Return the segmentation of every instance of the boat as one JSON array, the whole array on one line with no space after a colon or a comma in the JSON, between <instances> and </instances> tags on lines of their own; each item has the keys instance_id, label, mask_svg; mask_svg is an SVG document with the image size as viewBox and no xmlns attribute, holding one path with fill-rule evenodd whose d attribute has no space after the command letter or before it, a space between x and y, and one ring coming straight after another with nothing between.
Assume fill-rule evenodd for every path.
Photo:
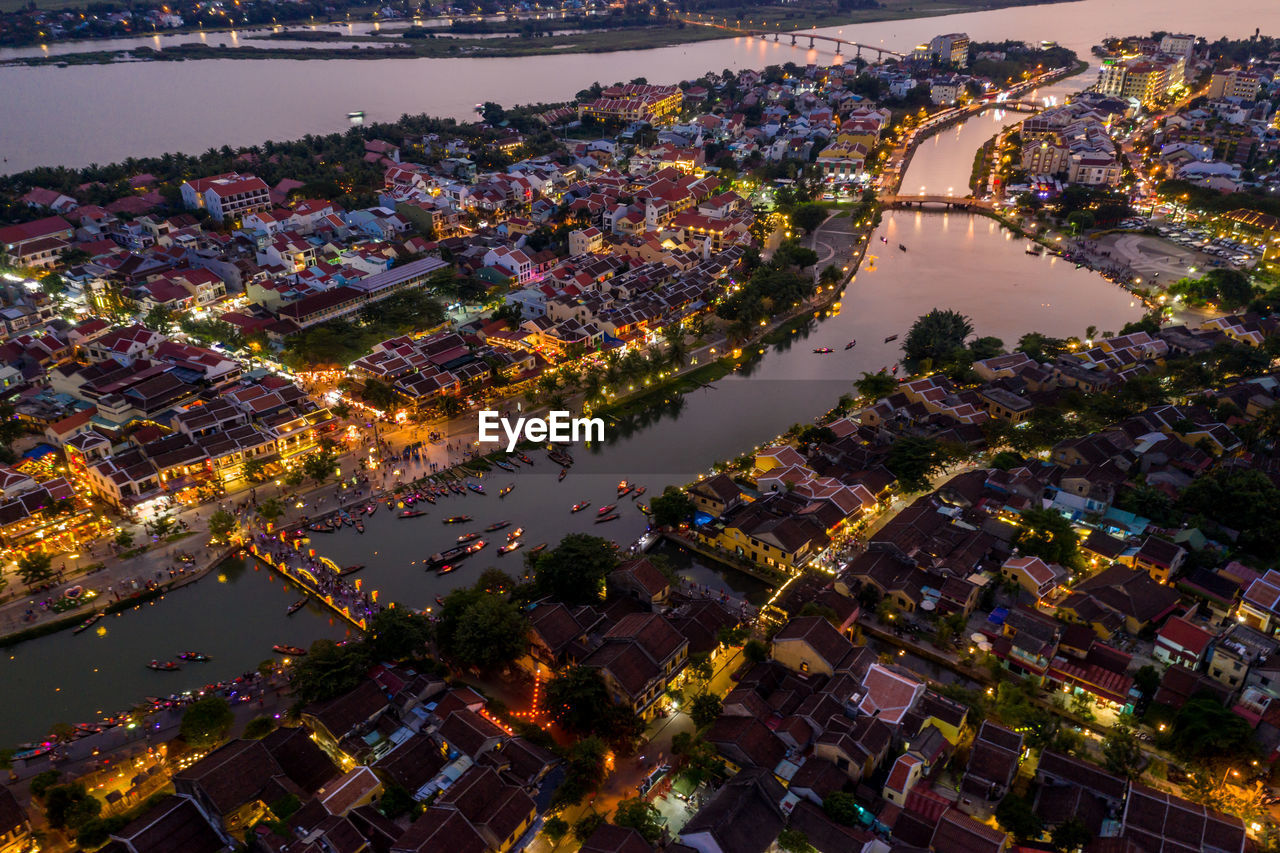
<instances>
[{"instance_id":1,"label":"boat","mask_svg":"<svg viewBox=\"0 0 1280 853\"><path fill-rule=\"evenodd\" d=\"M484 495L485 493L484 487L478 484L469 482L466 485L468 489L480 495Z\"/></svg>"},{"instance_id":2,"label":"boat","mask_svg":"<svg viewBox=\"0 0 1280 853\"><path fill-rule=\"evenodd\" d=\"M606 522L618 519L620 517L618 513L612 513L612 514L605 516L597 518L595 522L597 524Z\"/></svg>"},{"instance_id":3,"label":"boat","mask_svg":"<svg viewBox=\"0 0 1280 853\"><path fill-rule=\"evenodd\" d=\"M82 632L93 626L105 616L104 612L99 612L90 616L85 620L73 629L73 633L77 634Z\"/></svg>"},{"instance_id":4,"label":"boat","mask_svg":"<svg viewBox=\"0 0 1280 853\"><path fill-rule=\"evenodd\" d=\"M617 504L611 504L603 506L598 509L598 516L604 515L610 512L616 508Z\"/></svg>"},{"instance_id":5,"label":"boat","mask_svg":"<svg viewBox=\"0 0 1280 853\"><path fill-rule=\"evenodd\" d=\"M558 481L562 481L566 477L568 472L568 468L562 467L558 475Z\"/></svg>"},{"instance_id":6,"label":"boat","mask_svg":"<svg viewBox=\"0 0 1280 853\"><path fill-rule=\"evenodd\" d=\"M461 545L433 554L426 562L428 567L438 567L449 562L465 558L470 553L468 545Z\"/></svg>"},{"instance_id":7,"label":"boat","mask_svg":"<svg viewBox=\"0 0 1280 853\"><path fill-rule=\"evenodd\" d=\"M193 651L186 651L178 655L178 658L184 661L201 662L208 662L212 659L209 656L199 652Z\"/></svg>"},{"instance_id":8,"label":"boat","mask_svg":"<svg viewBox=\"0 0 1280 853\"><path fill-rule=\"evenodd\" d=\"M526 464L530 466L534 465L534 460L525 453L521 452L522 453L517 454L519 459Z\"/></svg>"},{"instance_id":9,"label":"boat","mask_svg":"<svg viewBox=\"0 0 1280 853\"><path fill-rule=\"evenodd\" d=\"M303 608L307 603L308 599L305 597L293 603L287 608L287 614L290 615Z\"/></svg>"},{"instance_id":10,"label":"boat","mask_svg":"<svg viewBox=\"0 0 1280 853\"><path fill-rule=\"evenodd\" d=\"M458 569L461 566L456 562L454 563L446 564L442 565L437 568L437 574L442 575L450 573Z\"/></svg>"},{"instance_id":11,"label":"boat","mask_svg":"<svg viewBox=\"0 0 1280 853\"><path fill-rule=\"evenodd\" d=\"M497 554L501 556L516 550L523 546L519 540L513 540L498 549Z\"/></svg>"},{"instance_id":12,"label":"boat","mask_svg":"<svg viewBox=\"0 0 1280 853\"><path fill-rule=\"evenodd\" d=\"M590 505L590 501L588 500L576 504L571 507L571 513L576 513L585 509Z\"/></svg>"},{"instance_id":13,"label":"boat","mask_svg":"<svg viewBox=\"0 0 1280 853\"><path fill-rule=\"evenodd\" d=\"M812 351L816 354L829 354L834 352L833 348L827 347L823 347L819 348L816 348Z\"/></svg>"},{"instance_id":14,"label":"boat","mask_svg":"<svg viewBox=\"0 0 1280 853\"><path fill-rule=\"evenodd\" d=\"M292 656L301 656L307 654L306 650L295 646L284 644L277 644L272 647L276 653Z\"/></svg>"},{"instance_id":15,"label":"boat","mask_svg":"<svg viewBox=\"0 0 1280 853\"><path fill-rule=\"evenodd\" d=\"M155 671L176 671L181 669L180 665L172 661L161 662L157 660L152 660L146 667Z\"/></svg>"},{"instance_id":16,"label":"boat","mask_svg":"<svg viewBox=\"0 0 1280 853\"><path fill-rule=\"evenodd\" d=\"M880 238L881 242L887 244L887 237L883 236L880 236Z\"/></svg>"},{"instance_id":17,"label":"boat","mask_svg":"<svg viewBox=\"0 0 1280 853\"><path fill-rule=\"evenodd\" d=\"M638 504L637 506L641 513L647 516L650 515L651 511L647 505L643 504Z\"/></svg>"},{"instance_id":18,"label":"boat","mask_svg":"<svg viewBox=\"0 0 1280 853\"><path fill-rule=\"evenodd\" d=\"M321 522L309 525L308 529L312 532L329 534L334 532L332 528L329 524Z\"/></svg>"},{"instance_id":19,"label":"boat","mask_svg":"<svg viewBox=\"0 0 1280 853\"><path fill-rule=\"evenodd\" d=\"M567 467L572 464L572 460L568 455L556 450L550 450L547 455L549 459L557 464Z\"/></svg>"},{"instance_id":20,"label":"boat","mask_svg":"<svg viewBox=\"0 0 1280 853\"><path fill-rule=\"evenodd\" d=\"M399 513L399 518L404 519L419 517L427 514L425 510L407 510Z\"/></svg>"},{"instance_id":21,"label":"boat","mask_svg":"<svg viewBox=\"0 0 1280 853\"><path fill-rule=\"evenodd\" d=\"M480 539L467 546L467 553L475 553L487 546L486 540Z\"/></svg>"},{"instance_id":22,"label":"boat","mask_svg":"<svg viewBox=\"0 0 1280 853\"><path fill-rule=\"evenodd\" d=\"M548 543L540 543L532 548L530 552L532 554L536 554L540 553L548 547Z\"/></svg>"},{"instance_id":23,"label":"boat","mask_svg":"<svg viewBox=\"0 0 1280 853\"><path fill-rule=\"evenodd\" d=\"M499 497L503 498L513 490L515 484L511 483L506 486L499 491Z\"/></svg>"},{"instance_id":24,"label":"boat","mask_svg":"<svg viewBox=\"0 0 1280 853\"><path fill-rule=\"evenodd\" d=\"M357 519L354 525L358 533L363 534L365 531L365 527L362 520Z\"/></svg>"},{"instance_id":25,"label":"boat","mask_svg":"<svg viewBox=\"0 0 1280 853\"><path fill-rule=\"evenodd\" d=\"M1040 256L1044 251L1044 247L1037 243L1029 243L1025 250L1026 254Z\"/></svg>"},{"instance_id":26,"label":"boat","mask_svg":"<svg viewBox=\"0 0 1280 853\"><path fill-rule=\"evenodd\" d=\"M853 348L856 344L856 340L851 340L845 345L845 350Z\"/></svg>"},{"instance_id":27,"label":"boat","mask_svg":"<svg viewBox=\"0 0 1280 853\"><path fill-rule=\"evenodd\" d=\"M471 541L479 537L481 533L475 532L470 532L465 534L458 536L456 541L460 544L463 544Z\"/></svg>"},{"instance_id":28,"label":"boat","mask_svg":"<svg viewBox=\"0 0 1280 853\"><path fill-rule=\"evenodd\" d=\"M378 504L375 502L371 502L366 506L365 511L366 515L370 516L374 514L378 508Z\"/></svg>"},{"instance_id":29,"label":"boat","mask_svg":"<svg viewBox=\"0 0 1280 853\"><path fill-rule=\"evenodd\" d=\"M523 535L524 531L522 527L508 533L507 536L507 540L511 541L515 540L519 538Z\"/></svg>"},{"instance_id":30,"label":"boat","mask_svg":"<svg viewBox=\"0 0 1280 853\"><path fill-rule=\"evenodd\" d=\"M516 470L515 466L510 463L506 461L500 460L494 460L494 464L506 471L513 472Z\"/></svg>"},{"instance_id":31,"label":"boat","mask_svg":"<svg viewBox=\"0 0 1280 853\"><path fill-rule=\"evenodd\" d=\"M898 244L898 248L903 252L904 252L908 251L904 244Z\"/></svg>"},{"instance_id":32,"label":"boat","mask_svg":"<svg viewBox=\"0 0 1280 853\"><path fill-rule=\"evenodd\" d=\"M485 528L484 527L485 532L492 532L500 530L510 526L511 522L508 520L502 520L493 523Z\"/></svg>"},{"instance_id":33,"label":"boat","mask_svg":"<svg viewBox=\"0 0 1280 853\"><path fill-rule=\"evenodd\" d=\"M365 568L365 564L353 564L340 569L342 570L338 573L343 576L353 574Z\"/></svg>"},{"instance_id":34,"label":"boat","mask_svg":"<svg viewBox=\"0 0 1280 853\"><path fill-rule=\"evenodd\" d=\"M632 495L632 499L634 500L643 495L646 491L646 487L642 486L638 486L635 490Z\"/></svg>"},{"instance_id":35,"label":"boat","mask_svg":"<svg viewBox=\"0 0 1280 853\"><path fill-rule=\"evenodd\" d=\"M461 515L459 516L455 516L449 517L443 520L443 523L448 524L453 524L464 523L472 520L472 517L468 515Z\"/></svg>"},{"instance_id":36,"label":"boat","mask_svg":"<svg viewBox=\"0 0 1280 853\"><path fill-rule=\"evenodd\" d=\"M885 338L883 342L888 343L897 340L899 336L896 333Z\"/></svg>"}]
</instances>

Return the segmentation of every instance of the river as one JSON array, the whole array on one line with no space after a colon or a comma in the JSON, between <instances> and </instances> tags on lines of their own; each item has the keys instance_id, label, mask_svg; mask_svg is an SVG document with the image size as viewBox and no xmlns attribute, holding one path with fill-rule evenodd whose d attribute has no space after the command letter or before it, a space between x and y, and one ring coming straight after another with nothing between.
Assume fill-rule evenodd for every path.
<instances>
[{"instance_id":1,"label":"river","mask_svg":"<svg viewBox=\"0 0 1280 853\"><path fill-rule=\"evenodd\" d=\"M341 565L367 564L360 576L366 589L379 589L380 599L422 609L492 565L517 575L523 570L523 551L500 557L495 552L509 531L522 525L526 549L573 532L599 533L627 546L644 532L647 521L630 498L615 499L619 479L646 486L645 502L668 485L687 483L720 459L736 456L829 409L861 373L896 363L900 344L883 342L886 335L905 332L917 316L937 306L957 309L972 317L978 334L999 336L1010 346L1029 329L1062 336L1082 334L1089 324L1115 329L1142 311L1126 291L1061 259L1026 255L1023 245L989 219L967 213L888 212L872 240L869 259L843 295L840 310L809 325L787 343L767 348L739 372L672 400L665 408L609 425L603 446L575 451L577 462L565 481L556 481L557 466L535 453L535 465L510 473L497 469L484 478L489 495L445 498L424 517L402 520L384 507L368 520L365 535L350 529L313 537L312 546ZM264 570L225 570L152 604L102 622L106 635L62 633L20 645L0 659L0 683L22 702L0 705L0 744L29 740L46 732L53 722L82 722L126 708L141 697L188 688L253 669L275 643L304 645L321 636L342 636L345 627L311 606L289 618L285 607L299 595ZM990 111L927 142L907 170L903 187L965 187L976 146L1019 115ZM453 544L457 535L501 520L512 521L510 529L485 536L490 546L445 577L424 571L422 559ZM758 603L767 592L761 583L731 571L718 572L676 553L677 571L697 583L724 588ZM153 673L144 663L189 648L214 656L213 663L188 665L179 673ZM616 501L620 519L596 526L596 508ZM440 520L459 513L474 516L471 525L445 526ZM1062 95L1073 83L1065 80L1037 95ZM571 504L590 499L591 509L571 515ZM495 493L510 482L516 488L503 500ZM816 346L832 346L834 355L814 355Z\"/></svg>"},{"instance_id":2,"label":"river","mask_svg":"<svg viewBox=\"0 0 1280 853\"><path fill-rule=\"evenodd\" d=\"M225 144L242 145L344 130L348 111L365 110L369 121L392 120L407 112L470 119L475 104L491 100L510 105L564 100L596 80L607 83L644 76L657 83L695 77L712 70L749 68L784 62L829 62L832 53L741 37L638 51L501 58L444 58L316 61L275 59L136 62L89 66L0 67L0 150L7 159L0 168L11 172L39 165L84 165L172 151L202 151ZM1090 47L1108 34L1148 33L1153 27L1174 27L1212 37L1245 36L1275 20L1275 0L1236 0L1215 4L1191 0L1082 0L1070 3L831 27L821 31L859 42L904 51L940 32L965 31L978 41L1054 39L1088 59Z\"/></svg>"}]
</instances>

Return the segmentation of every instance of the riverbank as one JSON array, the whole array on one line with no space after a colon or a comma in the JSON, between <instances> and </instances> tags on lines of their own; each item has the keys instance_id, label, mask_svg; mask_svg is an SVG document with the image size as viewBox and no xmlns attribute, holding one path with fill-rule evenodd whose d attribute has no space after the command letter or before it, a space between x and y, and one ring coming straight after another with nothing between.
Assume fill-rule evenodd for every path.
<instances>
[{"instance_id":1,"label":"riverbank","mask_svg":"<svg viewBox=\"0 0 1280 853\"><path fill-rule=\"evenodd\" d=\"M294 60L523 57L543 55L620 52L745 37L750 31L790 32L870 23L929 18L971 11L1055 4L1069 0L989 0L980 3L975 0L927 0L923 3L903 0L885 0L877 8L811 16L781 7L762 7L751 17L740 20L708 15L688 15L661 26L623 28L530 38L512 32L508 38L457 38L442 27L438 38L406 38L398 33L393 39L385 36L333 34L333 38L364 43L340 48L324 47L324 38L315 39L317 47L215 46L197 43L181 44L158 50L142 44L130 50L96 51L89 47L94 40L85 40L86 51L16 59L0 64L35 67L109 64L118 62L229 59L290 59ZM219 30L167 30L164 35L219 32ZM566 28L574 22L563 18Z\"/></svg>"}]
</instances>

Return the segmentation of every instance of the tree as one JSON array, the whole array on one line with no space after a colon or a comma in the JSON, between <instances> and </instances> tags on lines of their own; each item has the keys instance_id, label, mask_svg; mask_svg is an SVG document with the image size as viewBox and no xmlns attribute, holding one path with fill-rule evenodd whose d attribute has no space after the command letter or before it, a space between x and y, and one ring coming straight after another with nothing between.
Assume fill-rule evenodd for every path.
<instances>
[{"instance_id":1,"label":"tree","mask_svg":"<svg viewBox=\"0 0 1280 853\"><path fill-rule=\"evenodd\" d=\"M547 707L552 716L570 733L578 735L597 735L620 747L628 747L643 731L643 723L629 708L613 702L598 669L576 666L558 675L547 686Z\"/></svg>"},{"instance_id":2,"label":"tree","mask_svg":"<svg viewBox=\"0 0 1280 853\"><path fill-rule=\"evenodd\" d=\"M279 498L274 496L261 502L256 509L257 514L263 519L268 522L274 522L280 518L286 511L284 504Z\"/></svg>"},{"instance_id":3,"label":"tree","mask_svg":"<svg viewBox=\"0 0 1280 853\"><path fill-rule=\"evenodd\" d=\"M327 638L312 643L307 655L296 662L291 671L291 687L296 698L303 705L332 698L352 690L364 680L370 664L368 651L363 643L351 643L340 646Z\"/></svg>"},{"instance_id":4,"label":"tree","mask_svg":"<svg viewBox=\"0 0 1280 853\"><path fill-rule=\"evenodd\" d=\"M890 395L896 391L898 384L897 379L886 370L882 370L876 373L863 372L862 377L854 382L854 386L860 395L869 399L880 399Z\"/></svg>"},{"instance_id":5,"label":"tree","mask_svg":"<svg viewBox=\"0 0 1280 853\"><path fill-rule=\"evenodd\" d=\"M30 586L45 582L53 577L52 562L52 555L42 551L34 551L21 555L17 560L17 572L22 583Z\"/></svg>"},{"instance_id":6,"label":"tree","mask_svg":"<svg viewBox=\"0 0 1280 853\"><path fill-rule=\"evenodd\" d=\"M269 716L259 716L249 721L244 730L242 737L249 740L259 740L265 737L274 731L277 727L275 719Z\"/></svg>"},{"instance_id":7,"label":"tree","mask_svg":"<svg viewBox=\"0 0 1280 853\"><path fill-rule=\"evenodd\" d=\"M148 327L163 334L167 334L172 328L174 324L172 313L170 309L163 305L156 305L147 312L143 319L143 323Z\"/></svg>"},{"instance_id":8,"label":"tree","mask_svg":"<svg viewBox=\"0 0 1280 853\"><path fill-rule=\"evenodd\" d=\"M393 820L412 811L416 805L412 795L402 786L395 784L386 786L378 802L377 809L384 817Z\"/></svg>"},{"instance_id":9,"label":"tree","mask_svg":"<svg viewBox=\"0 0 1280 853\"><path fill-rule=\"evenodd\" d=\"M380 661L395 661L410 657L424 648L430 637L431 632L430 623L423 617L403 608L387 608L376 614L370 623L366 641L369 645L374 658Z\"/></svg>"},{"instance_id":10,"label":"tree","mask_svg":"<svg viewBox=\"0 0 1280 853\"><path fill-rule=\"evenodd\" d=\"M35 797L42 800L48 791L59 783L61 779L61 772L57 770L51 769L39 773L32 777L30 784L31 793Z\"/></svg>"},{"instance_id":11,"label":"tree","mask_svg":"<svg viewBox=\"0 0 1280 853\"><path fill-rule=\"evenodd\" d=\"M524 650L527 627L522 610L503 596L489 593L479 587L456 589L446 597L436 627L436 636L441 652L459 666L491 669L505 665L516 659Z\"/></svg>"},{"instance_id":12,"label":"tree","mask_svg":"<svg viewBox=\"0 0 1280 853\"><path fill-rule=\"evenodd\" d=\"M675 527L689 520L693 515L696 508L693 502L684 491L674 486L668 486L661 495L652 499L650 503L654 523L662 527Z\"/></svg>"},{"instance_id":13,"label":"tree","mask_svg":"<svg viewBox=\"0 0 1280 853\"><path fill-rule=\"evenodd\" d=\"M810 203L801 205L795 209L791 215L791 222L794 227L801 229L808 233L812 233L825 222L830 212L827 208L819 204Z\"/></svg>"},{"instance_id":14,"label":"tree","mask_svg":"<svg viewBox=\"0 0 1280 853\"><path fill-rule=\"evenodd\" d=\"M1102 743L1102 751L1107 769L1113 773L1131 780L1138 778L1141 774L1141 769L1144 763L1141 747L1131 728L1125 722L1120 722L1110 728Z\"/></svg>"},{"instance_id":15,"label":"tree","mask_svg":"<svg viewBox=\"0 0 1280 853\"><path fill-rule=\"evenodd\" d=\"M1176 715L1171 740L1173 751L1189 760L1211 761L1230 761L1251 756L1255 749L1253 731L1245 720L1225 707L1212 694L1198 694L1186 702Z\"/></svg>"},{"instance_id":16,"label":"tree","mask_svg":"<svg viewBox=\"0 0 1280 853\"><path fill-rule=\"evenodd\" d=\"M765 643L757 639L753 638L747 641L743 649L743 656L750 662L755 663L759 663L768 659L770 652L769 648Z\"/></svg>"},{"instance_id":17,"label":"tree","mask_svg":"<svg viewBox=\"0 0 1280 853\"><path fill-rule=\"evenodd\" d=\"M1001 827L1021 841L1032 841L1038 838L1044 829L1042 823L1025 797L1010 793L1005 796L996 809L996 818Z\"/></svg>"},{"instance_id":18,"label":"tree","mask_svg":"<svg viewBox=\"0 0 1280 853\"><path fill-rule=\"evenodd\" d=\"M580 842L584 842L598 829L601 824L605 823L605 816L590 810L573 825L573 835Z\"/></svg>"},{"instance_id":19,"label":"tree","mask_svg":"<svg viewBox=\"0 0 1280 853\"><path fill-rule=\"evenodd\" d=\"M658 810L653 804L642 798L623 799L616 808L612 820L615 825L635 829L651 844L656 844L662 837L663 831Z\"/></svg>"},{"instance_id":20,"label":"tree","mask_svg":"<svg viewBox=\"0 0 1280 853\"><path fill-rule=\"evenodd\" d=\"M242 473L245 480L252 484L259 484L263 482L267 479L265 468L265 463L260 459L254 458L245 462L243 466Z\"/></svg>"},{"instance_id":21,"label":"tree","mask_svg":"<svg viewBox=\"0 0 1280 853\"><path fill-rule=\"evenodd\" d=\"M219 696L209 696L195 702L184 712L180 726L180 733L184 740L193 747L202 749L214 746L226 738L234 724L235 718L226 700Z\"/></svg>"},{"instance_id":22,"label":"tree","mask_svg":"<svg viewBox=\"0 0 1280 853\"><path fill-rule=\"evenodd\" d=\"M209 530L212 537L218 541L228 541L231 537L232 532L239 526L236 517L226 510L216 510L209 519Z\"/></svg>"},{"instance_id":23,"label":"tree","mask_svg":"<svg viewBox=\"0 0 1280 853\"><path fill-rule=\"evenodd\" d=\"M1050 509L1029 509L1023 511L1019 519L1013 543L1025 555L1039 557L1047 562L1069 567L1080 565L1079 541L1069 521L1062 514Z\"/></svg>"},{"instance_id":24,"label":"tree","mask_svg":"<svg viewBox=\"0 0 1280 853\"><path fill-rule=\"evenodd\" d=\"M585 737L575 742L570 749L566 766L564 780L556 791L553 800L554 805L574 805L581 801L584 796L599 787L605 777L608 748L604 741L596 737Z\"/></svg>"},{"instance_id":25,"label":"tree","mask_svg":"<svg viewBox=\"0 0 1280 853\"><path fill-rule=\"evenodd\" d=\"M619 561L615 546L607 540L584 534L570 534L562 539L555 549L540 556L535 565L535 584L539 593L565 604L584 604L599 600L606 576L617 567Z\"/></svg>"},{"instance_id":26,"label":"tree","mask_svg":"<svg viewBox=\"0 0 1280 853\"><path fill-rule=\"evenodd\" d=\"M829 818L837 823L847 826L855 826L859 825L863 810L858 804L854 795L843 791L834 791L825 797L822 804L823 811Z\"/></svg>"},{"instance_id":27,"label":"tree","mask_svg":"<svg viewBox=\"0 0 1280 853\"><path fill-rule=\"evenodd\" d=\"M328 446L323 446L303 461L303 471L306 476L314 481L317 485L321 485L334 475L336 458L332 450Z\"/></svg>"},{"instance_id":28,"label":"tree","mask_svg":"<svg viewBox=\"0 0 1280 853\"><path fill-rule=\"evenodd\" d=\"M968 317L953 310L935 309L919 317L908 332L902 346L905 356L910 362L918 364L927 359L936 364L945 362L954 356L955 351L964 347L964 341L973 331L972 322Z\"/></svg>"},{"instance_id":29,"label":"tree","mask_svg":"<svg viewBox=\"0 0 1280 853\"><path fill-rule=\"evenodd\" d=\"M974 360L981 360L993 357L1004 353L1004 342L999 338L992 336L986 336L973 339L968 348Z\"/></svg>"},{"instance_id":30,"label":"tree","mask_svg":"<svg viewBox=\"0 0 1280 853\"><path fill-rule=\"evenodd\" d=\"M1143 701L1150 701L1158 688L1161 680L1161 676L1158 670L1150 664L1146 664L1134 673L1134 683L1142 695Z\"/></svg>"},{"instance_id":31,"label":"tree","mask_svg":"<svg viewBox=\"0 0 1280 853\"><path fill-rule=\"evenodd\" d=\"M542 832L553 842L558 845L558 844L570 830L570 826L565 820L558 816L553 816L546 819L543 824Z\"/></svg>"},{"instance_id":32,"label":"tree","mask_svg":"<svg viewBox=\"0 0 1280 853\"><path fill-rule=\"evenodd\" d=\"M890 449L885 465L897 478L899 490L905 493L924 491L930 487L930 482L951 460L950 453L934 438L911 435L897 437Z\"/></svg>"},{"instance_id":33,"label":"tree","mask_svg":"<svg viewBox=\"0 0 1280 853\"><path fill-rule=\"evenodd\" d=\"M697 728L702 729L712 724L720 715L722 708L722 702L719 697L708 692L701 692L694 697L690 705L689 712L691 718Z\"/></svg>"},{"instance_id":34,"label":"tree","mask_svg":"<svg viewBox=\"0 0 1280 853\"><path fill-rule=\"evenodd\" d=\"M1073 853L1085 847L1092 839L1092 834L1082 820L1076 817L1072 817L1054 829L1051 834L1051 843L1054 850L1063 853Z\"/></svg>"},{"instance_id":35,"label":"tree","mask_svg":"<svg viewBox=\"0 0 1280 853\"><path fill-rule=\"evenodd\" d=\"M680 758L681 764L677 774L695 787L725 776L727 768L715 747L691 732L681 732L672 737L672 753Z\"/></svg>"},{"instance_id":36,"label":"tree","mask_svg":"<svg viewBox=\"0 0 1280 853\"><path fill-rule=\"evenodd\" d=\"M787 853L815 853L815 849L809 842L807 835L800 829L788 828L779 833L777 840L778 847Z\"/></svg>"},{"instance_id":37,"label":"tree","mask_svg":"<svg viewBox=\"0 0 1280 853\"><path fill-rule=\"evenodd\" d=\"M51 788L46 792L45 801L46 814L50 826L56 829L66 828L77 829L99 814L103 804L87 792L83 784L74 783Z\"/></svg>"}]
</instances>

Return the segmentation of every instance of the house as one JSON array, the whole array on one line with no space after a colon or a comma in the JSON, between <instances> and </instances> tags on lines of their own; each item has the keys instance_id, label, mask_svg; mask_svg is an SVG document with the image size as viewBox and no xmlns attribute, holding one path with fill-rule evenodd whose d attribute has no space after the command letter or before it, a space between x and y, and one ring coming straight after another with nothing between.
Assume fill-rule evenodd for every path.
<instances>
[{"instance_id":1,"label":"house","mask_svg":"<svg viewBox=\"0 0 1280 853\"><path fill-rule=\"evenodd\" d=\"M888 777L883 788L882 794L886 800L900 806L905 805L907 795L923 775L924 762L919 758L906 752L898 758L890 770Z\"/></svg>"},{"instance_id":2,"label":"house","mask_svg":"<svg viewBox=\"0 0 1280 853\"><path fill-rule=\"evenodd\" d=\"M1155 624L1174 612L1181 603L1181 597L1175 589L1156 582L1145 572L1131 569L1122 565L1115 565L1077 584L1075 591L1056 607L1059 619L1092 625L1101 638L1106 639L1120 628L1135 636L1147 626Z\"/></svg>"},{"instance_id":3,"label":"house","mask_svg":"<svg viewBox=\"0 0 1280 853\"><path fill-rule=\"evenodd\" d=\"M1018 585L1039 599L1045 598L1067 580L1068 572L1061 566L1044 562L1041 558L1033 556L1010 557L1001 565L1001 576L1009 580L1017 581Z\"/></svg>"},{"instance_id":4,"label":"house","mask_svg":"<svg viewBox=\"0 0 1280 853\"><path fill-rule=\"evenodd\" d=\"M685 824L680 833L680 843L701 853L766 853L785 825L781 805L785 792L769 770L755 768L741 771L722 786L706 804Z\"/></svg>"},{"instance_id":5,"label":"house","mask_svg":"<svg viewBox=\"0 0 1280 853\"><path fill-rule=\"evenodd\" d=\"M1145 571L1156 581L1167 584L1181 567L1187 555L1187 551L1181 547L1159 537L1148 536L1133 557L1133 568Z\"/></svg>"},{"instance_id":6,"label":"house","mask_svg":"<svg viewBox=\"0 0 1280 853\"><path fill-rule=\"evenodd\" d=\"M0 786L0 853L24 853L32 848L32 827L26 814L8 787Z\"/></svg>"},{"instance_id":7,"label":"house","mask_svg":"<svg viewBox=\"0 0 1280 853\"><path fill-rule=\"evenodd\" d=\"M451 853L505 853L515 847L533 823L537 813L537 806L531 797L519 787L505 783L492 768L472 766L440 793L428 808L391 847L391 853L435 853L442 850Z\"/></svg>"},{"instance_id":8,"label":"house","mask_svg":"<svg viewBox=\"0 0 1280 853\"><path fill-rule=\"evenodd\" d=\"M820 674L829 676L842 669L857 657L857 648L828 621L819 615L793 619L774 635L772 643L772 658L792 670L804 674Z\"/></svg>"},{"instance_id":9,"label":"house","mask_svg":"<svg viewBox=\"0 0 1280 853\"><path fill-rule=\"evenodd\" d=\"M1165 664L1181 664L1193 670L1198 669L1215 637L1213 633L1200 627L1181 617L1175 616L1168 619L1157 632L1153 655L1156 659Z\"/></svg>"},{"instance_id":10,"label":"house","mask_svg":"<svg viewBox=\"0 0 1280 853\"><path fill-rule=\"evenodd\" d=\"M168 853L175 850L184 853L221 853L236 849L219 835L192 801L181 796L168 796L161 799L143 814L111 834L111 842L101 850L111 853ZM10 849L0 846L7 853Z\"/></svg>"},{"instance_id":11,"label":"house","mask_svg":"<svg viewBox=\"0 0 1280 853\"><path fill-rule=\"evenodd\" d=\"M59 261L61 253L70 247L74 232L72 225L60 216L53 216L0 228L0 255L10 266L45 268L55 266Z\"/></svg>"},{"instance_id":12,"label":"house","mask_svg":"<svg viewBox=\"0 0 1280 853\"><path fill-rule=\"evenodd\" d=\"M688 494L697 508L714 517L719 516L736 507L742 502L742 490L729 475L721 473L704 480L700 480L688 489Z\"/></svg>"},{"instance_id":13,"label":"house","mask_svg":"<svg viewBox=\"0 0 1280 853\"><path fill-rule=\"evenodd\" d=\"M1081 820L1094 836L1100 835L1104 820L1118 818L1128 790L1127 779L1109 773L1095 764L1051 750L1044 750L1037 765L1036 780L1038 787L1033 808L1047 828L1055 828L1073 818Z\"/></svg>"},{"instance_id":14,"label":"house","mask_svg":"<svg viewBox=\"0 0 1280 853\"><path fill-rule=\"evenodd\" d=\"M653 848L635 828L617 826L606 822L600 824L594 832L585 840L580 848L580 853L653 853Z\"/></svg>"},{"instance_id":15,"label":"house","mask_svg":"<svg viewBox=\"0 0 1280 853\"><path fill-rule=\"evenodd\" d=\"M644 557L624 561L607 577L607 584L609 588L634 597L651 606L659 606L665 603L671 591L669 580L651 561Z\"/></svg>"},{"instance_id":16,"label":"house","mask_svg":"<svg viewBox=\"0 0 1280 853\"><path fill-rule=\"evenodd\" d=\"M600 670L613 700L628 706L637 714L649 720L657 711L657 701L687 661L688 642L665 617L652 613L635 613L625 616L606 632L602 644L580 661L582 665Z\"/></svg>"},{"instance_id":17,"label":"house","mask_svg":"<svg viewBox=\"0 0 1280 853\"><path fill-rule=\"evenodd\" d=\"M184 204L189 209L205 209L215 221L220 223L229 220L239 220L244 214L271 209L270 189L264 181L254 176L232 172L206 178L190 180L183 183L180 190Z\"/></svg>"},{"instance_id":18,"label":"house","mask_svg":"<svg viewBox=\"0 0 1280 853\"><path fill-rule=\"evenodd\" d=\"M1183 850L1207 853L1242 853L1246 848L1245 826L1240 819L1211 811L1203 806L1134 782L1130 788L1123 815L1123 835L1148 850Z\"/></svg>"},{"instance_id":19,"label":"house","mask_svg":"<svg viewBox=\"0 0 1280 853\"><path fill-rule=\"evenodd\" d=\"M930 843L930 850L949 853L1002 853L1009 848L1009 838L1008 834L952 809L945 812L937 824Z\"/></svg>"},{"instance_id":20,"label":"house","mask_svg":"<svg viewBox=\"0 0 1280 853\"><path fill-rule=\"evenodd\" d=\"M990 817L995 807L1008 792L1018 769L1023 745L1023 735L990 721L984 721L975 738L962 782L957 807L966 814L984 819Z\"/></svg>"}]
</instances>

